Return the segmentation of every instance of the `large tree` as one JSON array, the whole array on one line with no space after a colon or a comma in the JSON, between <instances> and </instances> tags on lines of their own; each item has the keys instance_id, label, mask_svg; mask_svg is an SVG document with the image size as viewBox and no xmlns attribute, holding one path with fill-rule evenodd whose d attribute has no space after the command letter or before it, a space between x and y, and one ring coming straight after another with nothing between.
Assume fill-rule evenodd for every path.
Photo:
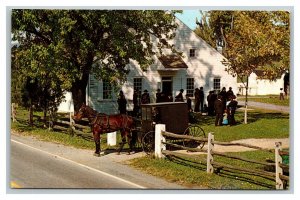
<instances>
[{"instance_id":1,"label":"large tree","mask_svg":"<svg viewBox=\"0 0 300 200\"><path fill-rule=\"evenodd\" d=\"M36 73L46 73L61 80L61 87L72 92L76 112L85 100L86 88L90 72L94 73L96 77L108 79L112 82L124 81L127 73L125 66L128 64L130 59L136 60L140 65L144 69L151 64L153 55L160 52L162 48L169 48L175 51L173 47L166 42L175 36L172 31L176 28L173 12L158 10L12 10L12 30L13 40L18 40L19 46L15 52L14 56L16 60L22 57L31 57L26 65L22 66ZM158 52L154 50L151 37L155 37L158 42ZM33 51L38 52L38 58L45 58L44 60L33 58ZM43 65L40 70L38 64Z\"/></svg>"},{"instance_id":2,"label":"large tree","mask_svg":"<svg viewBox=\"0 0 300 200\"><path fill-rule=\"evenodd\" d=\"M223 48L223 54L226 58L223 62L227 67L227 71L232 74L238 76L242 79L246 79L245 89L246 87L245 118L245 123L247 123L247 111L248 81L249 75L256 70L263 70L263 75L259 78L267 78L271 80L275 79L280 74L289 69L290 35L290 30L289 13L284 11L210 11L204 15L203 21L207 21L209 28L210 38L209 42L214 41L219 41ZM203 29L201 30L195 31L201 36L208 32Z\"/></svg>"}]
</instances>

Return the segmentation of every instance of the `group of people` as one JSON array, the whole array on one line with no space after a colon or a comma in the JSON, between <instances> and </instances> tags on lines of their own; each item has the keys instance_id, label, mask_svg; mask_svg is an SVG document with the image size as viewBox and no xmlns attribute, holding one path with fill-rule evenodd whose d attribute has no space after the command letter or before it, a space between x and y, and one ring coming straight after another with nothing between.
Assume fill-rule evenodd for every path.
<instances>
[{"instance_id":1,"label":"group of people","mask_svg":"<svg viewBox=\"0 0 300 200\"><path fill-rule=\"evenodd\" d=\"M229 96L226 96L226 98L219 93L217 96L217 100L215 100L214 104L215 116L216 114L215 122L215 126L229 125L231 126L236 124L235 117L234 117L238 102L237 103L236 97L234 94Z\"/></svg>"},{"instance_id":2,"label":"group of people","mask_svg":"<svg viewBox=\"0 0 300 200\"><path fill-rule=\"evenodd\" d=\"M139 91L137 91L135 90L133 94L133 115L136 116L138 115L140 107L140 104L146 104L150 103L150 98L149 94L147 90L144 90L144 93L141 95L139 95ZM126 108L127 106L127 101L122 90L121 92L120 90L117 101L118 105L118 109L120 114L126 114L127 112Z\"/></svg>"},{"instance_id":3,"label":"group of people","mask_svg":"<svg viewBox=\"0 0 300 200\"><path fill-rule=\"evenodd\" d=\"M209 91L209 93L207 97L207 101L208 105L204 104L204 94L203 87L200 87L195 89L194 94L195 99L194 110L192 108L191 100L189 96L187 94L186 97L189 111L199 112L206 113L210 116L216 116L215 124L216 126L229 125L235 125L236 123L234 116L236 108L237 108L237 102L236 97L233 92L231 86L227 92L225 87L223 87L221 91L217 94L213 91Z\"/></svg>"},{"instance_id":4,"label":"group of people","mask_svg":"<svg viewBox=\"0 0 300 200\"><path fill-rule=\"evenodd\" d=\"M195 89L194 95L195 99L194 109L192 109L192 101L188 93L186 96L186 100L188 107L188 112L206 112L210 116L216 116L215 123L216 126L229 125L235 125L236 123L234 116L237 108L238 103L234 94L230 86L228 92L224 86L217 95L214 91L210 91L207 97L208 105L204 104L204 94L203 87ZM133 96L133 115L138 116L140 112L140 104L150 104L150 96L147 90L144 90L143 94L139 94L139 91L134 91ZM156 103L165 102L173 102L173 98L171 94L166 94L162 92L158 89L156 93ZM126 114L126 106L127 102L125 97L122 91L120 91L117 102L119 107L119 112L122 114ZM184 90L182 88L175 97L175 102L184 102L183 94Z\"/></svg>"},{"instance_id":5,"label":"group of people","mask_svg":"<svg viewBox=\"0 0 300 200\"><path fill-rule=\"evenodd\" d=\"M142 95L141 93L140 95L139 91L135 90L133 94L133 114L134 116L138 116L140 111L140 105L143 104L149 104L150 102L150 96L148 92L148 90L144 90ZM126 114L127 110L126 112L127 101L124 95L123 91L120 91L118 96L118 100L117 100L119 112L121 114ZM173 102L173 98L171 94L170 93L168 94L161 92L160 89L157 89L156 96L156 103L167 102ZM177 96L175 96L175 102L184 102L183 94L184 90L182 88Z\"/></svg>"},{"instance_id":6,"label":"group of people","mask_svg":"<svg viewBox=\"0 0 300 200\"><path fill-rule=\"evenodd\" d=\"M157 88L156 97L156 103L167 102L173 102L173 97L171 93L165 93L160 91L162 90L158 89ZM176 100L176 97L175 98Z\"/></svg>"}]
</instances>

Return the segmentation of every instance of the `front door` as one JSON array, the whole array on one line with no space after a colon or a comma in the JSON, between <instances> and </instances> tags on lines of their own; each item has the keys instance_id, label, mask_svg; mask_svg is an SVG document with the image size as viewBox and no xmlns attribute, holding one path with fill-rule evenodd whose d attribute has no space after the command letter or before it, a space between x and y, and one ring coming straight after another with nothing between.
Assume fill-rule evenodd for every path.
<instances>
[{"instance_id":1,"label":"front door","mask_svg":"<svg viewBox=\"0 0 300 200\"><path fill-rule=\"evenodd\" d=\"M162 93L166 94L167 95L172 94L172 77L162 77Z\"/></svg>"}]
</instances>

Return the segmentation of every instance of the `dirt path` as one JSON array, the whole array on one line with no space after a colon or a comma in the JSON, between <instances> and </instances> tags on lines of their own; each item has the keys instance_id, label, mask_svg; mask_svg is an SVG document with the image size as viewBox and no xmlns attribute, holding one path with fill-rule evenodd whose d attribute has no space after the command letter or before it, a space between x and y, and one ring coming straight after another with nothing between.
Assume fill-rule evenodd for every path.
<instances>
[{"instance_id":1,"label":"dirt path","mask_svg":"<svg viewBox=\"0 0 300 200\"><path fill-rule=\"evenodd\" d=\"M282 148L288 148L289 146L289 138L281 138L279 139L245 139L241 140L231 141L233 143L241 143L255 146L263 148L272 149L276 148L275 147L275 143L277 142L281 142L282 144ZM229 146L215 145L215 151L224 152L235 152L250 151L254 149L240 146Z\"/></svg>"},{"instance_id":2,"label":"dirt path","mask_svg":"<svg viewBox=\"0 0 300 200\"><path fill-rule=\"evenodd\" d=\"M241 140L231 141L233 143L242 143L244 144L256 146L261 148L270 149L274 149L275 147L275 143L277 142L281 142L282 144L282 148L289 148L290 141L289 138L271 139L255 139L251 138L253 139L245 139ZM237 145L231 146L215 145L214 147L214 151L223 153L228 152L239 152L252 151L257 149L255 149L249 148L241 146L235 146ZM198 152L188 152L185 150L179 150L178 152L182 153L195 154L204 154L206 153ZM207 146L206 144L203 148L203 150L207 150Z\"/></svg>"},{"instance_id":3,"label":"dirt path","mask_svg":"<svg viewBox=\"0 0 300 200\"><path fill-rule=\"evenodd\" d=\"M278 111L282 113L290 113L290 107L288 106L282 106L271 104L264 103L251 101L248 101L248 106L252 107L261 108L265 109ZM245 105L245 101L243 100L239 101L238 100L238 104L241 106L244 106Z\"/></svg>"}]
</instances>

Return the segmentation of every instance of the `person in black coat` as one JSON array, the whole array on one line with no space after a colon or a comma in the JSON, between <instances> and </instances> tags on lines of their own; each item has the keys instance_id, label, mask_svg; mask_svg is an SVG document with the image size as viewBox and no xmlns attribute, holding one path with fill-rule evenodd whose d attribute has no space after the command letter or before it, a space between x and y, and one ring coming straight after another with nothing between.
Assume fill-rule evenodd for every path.
<instances>
[{"instance_id":1,"label":"person in black coat","mask_svg":"<svg viewBox=\"0 0 300 200\"><path fill-rule=\"evenodd\" d=\"M220 90L219 95L221 95L223 103L224 109L226 108L226 103L228 100L226 89L226 87L223 87L221 91Z\"/></svg>"},{"instance_id":2,"label":"person in black coat","mask_svg":"<svg viewBox=\"0 0 300 200\"><path fill-rule=\"evenodd\" d=\"M201 112L205 111L203 110L204 104L204 94L203 87L200 87L199 94L199 99L200 103L199 101L200 105L199 103L200 107L200 112Z\"/></svg>"},{"instance_id":3,"label":"person in black coat","mask_svg":"<svg viewBox=\"0 0 300 200\"><path fill-rule=\"evenodd\" d=\"M188 94L186 94L186 98L188 107L188 111L190 112L194 111L192 109L192 102Z\"/></svg>"},{"instance_id":4,"label":"person in black coat","mask_svg":"<svg viewBox=\"0 0 300 200\"><path fill-rule=\"evenodd\" d=\"M123 92L124 91L120 91L119 93L118 100L117 100L120 114L126 114L126 108L127 100L126 100L124 95Z\"/></svg>"},{"instance_id":5,"label":"person in black coat","mask_svg":"<svg viewBox=\"0 0 300 200\"><path fill-rule=\"evenodd\" d=\"M138 95L139 91L135 90L133 96L133 106L134 104L133 110L133 114L134 116L138 116L140 108L140 102L139 93Z\"/></svg>"},{"instance_id":6,"label":"person in black coat","mask_svg":"<svg viewBox=\"0 0 300 200\"><path fill-rule=\"evenodd\" d=\"M238 101L237 103L236 97L237 96L233 95L229 97L230 102L229 102L227 106L228 118L229 125L231 126L236 124L235 117L234 117L236 109L237 109Z\"/></svg>"},{"instance_id":7,"label":"person in black coat","mask_svg":"<svg viewBox=\"0 0 300 200\"><path fill-rule=\"evenodd\" d=\"M180 88L180 92L175 98L175 102L184 102L183 95L183 91L185 90L181 89Z\"/></svg>"},{"instance_id":8,"label":"person in black coat","mask_svg":"<svg viewBox=\"0 0 300 200\"><path fill-rule=\"evenodd\" d=\"M223 116L224 108L222 99L221 95L218 95L217 98L217 100L215 100L214 104L215 114L216 112L215 126L222 126Z\"/></svg>"},{"instance_id":9,"label":"person in black coat","mask_svg":"<svg viewBox=\"0 0 300 200\"><path fill-rule=\"evenodd\" d=\"M230 97L233 96L234 96L234 94L232 90L232 87L229 87L229 89L226 93L227 101L230 101Z\"/></svg>"},{"instance_id":10,"label":"person in black coat","mask_svg":"<svg viewBox=\"0 0 300 200\"><path fill-rule=\"evenodd\" d=\"M216 93L215 95L214 91L210 91L208 96L207 97L208 106L207 108L209 117L210 116L214 116L215 112L214 109L215 111L214 107L214 103L216 99Z\"/></svg>"},{"instance_id":11,"label":"person in black coat","mask_svg":"<svg viewBox=\"0 0 300 200\"><path fill-rule=\"evenodd\" d=\"M200 111L199 106L200 108L200 90L197 88L196 87L194 94L195 99L194 112L199 112Z\"/></svg>"},{"instance_id":12,"label":"person in black coat","mask_svg":"<svg viewBox=\"0 0 300 200\"><path fill-rule=\"evenodd\" d=\"M161 89L157 89L156 98L156 103L158 103L163 102L162 98L162 94L160 90Z\"/></svg>"},{"instance_id":13,"label":"person in black coat","mask_svg":"<svg viewBox=\"0 0 300 200\"><path fill-rule=\"evenodd\" d=\"M149 94L147 90L144 90L144 92L141 97L141 104L149 104L150 102L150 98Z\"/></svg>"}]
</instances>

